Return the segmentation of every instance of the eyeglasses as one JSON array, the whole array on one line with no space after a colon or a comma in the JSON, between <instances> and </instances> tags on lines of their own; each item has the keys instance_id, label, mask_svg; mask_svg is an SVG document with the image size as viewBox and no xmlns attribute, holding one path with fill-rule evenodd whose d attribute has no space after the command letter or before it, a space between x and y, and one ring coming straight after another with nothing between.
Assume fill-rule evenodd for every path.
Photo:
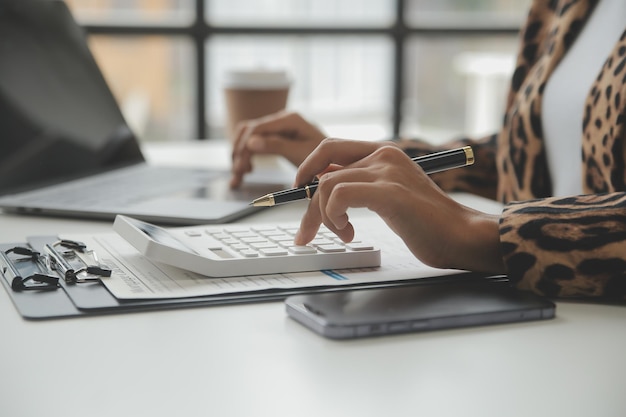
<instances>
[{"instance_id":1,"label":"eyeglasses","mask_svg":"<svg viewBox=\"0 0 626 417\"><path fill-rule=\"evenodd\" d=\"M53 290L59 288L59 274L65 282L71 284L97 281L104 277L111 277L112 270L101 264L95 251L87 249L84 243L76 241L63 239L44 246L46 253L42 254L27 247L17 246L4 251L0 251L0 270L9 281L14 291L37 290ZM23 273L26 269L28 273Z\"/></svg>"}]
</instances>

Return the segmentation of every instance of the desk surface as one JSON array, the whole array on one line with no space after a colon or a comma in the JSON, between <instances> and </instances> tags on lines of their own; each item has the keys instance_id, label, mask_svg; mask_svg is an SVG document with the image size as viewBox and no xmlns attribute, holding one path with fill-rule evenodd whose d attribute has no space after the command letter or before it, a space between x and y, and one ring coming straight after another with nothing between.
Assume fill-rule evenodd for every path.
<instances>
[{"instance_id":1,"label":"desk surface","mask_svg":"<svg viewBox=\"0 0 626 417\"><path fill-rule=\"evenodd\" d=\"M626 307L566 302L558 302L556 320L444 331L349 341L324 340L286 317L282 302L273 302L35 322L22 320L4 290L0 290L0 416L294 416L569 416L626 416L626 401L623 395L623 376L626 372ZM0 215L2 241L19 240L29 233L94 232L111 230L109 223ZM251 222L297 219L302 209L296 204L263 211L244 220ZM470 205L494 208L479 199L458 197ZM156 160L166 153L170 159L174 153L158 149L149 155Z\"/></svg>"}]
</instances>

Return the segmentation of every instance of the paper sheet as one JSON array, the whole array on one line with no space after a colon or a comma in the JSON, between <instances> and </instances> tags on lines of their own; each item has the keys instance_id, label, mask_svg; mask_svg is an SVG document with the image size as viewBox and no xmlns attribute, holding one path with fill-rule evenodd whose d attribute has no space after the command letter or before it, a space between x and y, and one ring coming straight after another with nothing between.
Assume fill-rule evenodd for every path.
<instances>
[{"instance_id":1,"label":"paper sheet","mask_svg":"<svg viewBox=\"0 0 626 417\"><path fill-rule=\"evenodd\" d=\"M61 236L65 238L84 241L89 248L97 252L101 262L113 270L112 276L102 280L110 292L118 299L145 299L191 297L266 290L351 285L365 283L373 283L447 275L461 272L457 270L444 270L427 267L413 256L399 237L388 228L383 221L376 217L364 219L352 219L359 239L373 243L381 249L381 267L373 268L250 276L223 278L212 278L152 261L140 254L136 249L115 233L86 236Z\"/></svg>"}]
</instances>

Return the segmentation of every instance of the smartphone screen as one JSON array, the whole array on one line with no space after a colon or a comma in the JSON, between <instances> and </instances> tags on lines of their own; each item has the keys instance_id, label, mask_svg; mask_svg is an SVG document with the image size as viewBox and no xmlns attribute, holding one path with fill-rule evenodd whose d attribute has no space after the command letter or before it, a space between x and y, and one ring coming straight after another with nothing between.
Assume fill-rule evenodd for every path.
<instances>
[{"instance_id":1,"label":"smartphone screen","mask_svg":"<svg viewBox=\"0 0 626 417\"><path fill-rule=\"evenodd\" d=\"M549 300L532 293L518 290L511 287L507 280L484 279L480 281L431 283L373 289L353 290L292 296L285 300L287 314L296 321L324 336L337 339L353 338L461 327L546 319L554 318L556 306Z\"/></svg>"}]
</instances>

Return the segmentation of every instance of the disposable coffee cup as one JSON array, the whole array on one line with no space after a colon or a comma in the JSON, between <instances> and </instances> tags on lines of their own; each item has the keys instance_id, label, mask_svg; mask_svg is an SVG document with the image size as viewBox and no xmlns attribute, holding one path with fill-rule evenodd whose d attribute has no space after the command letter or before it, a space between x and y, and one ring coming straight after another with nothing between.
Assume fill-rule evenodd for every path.
<instances>
[{"instance_id":1,"label":"disposable coffee cup","mask_svg":"<svg viewBox=\"0 0 626 417\"><path fill-rule=\"evenodd\" d=\"M262 117L285 109L286 107L291 82L286 71L258 70L234 70L226 73L224 84L224 88L227 110L226 133L232 142L235 138L237 124L242 121Z\"/></svg>"}]
</instances>

